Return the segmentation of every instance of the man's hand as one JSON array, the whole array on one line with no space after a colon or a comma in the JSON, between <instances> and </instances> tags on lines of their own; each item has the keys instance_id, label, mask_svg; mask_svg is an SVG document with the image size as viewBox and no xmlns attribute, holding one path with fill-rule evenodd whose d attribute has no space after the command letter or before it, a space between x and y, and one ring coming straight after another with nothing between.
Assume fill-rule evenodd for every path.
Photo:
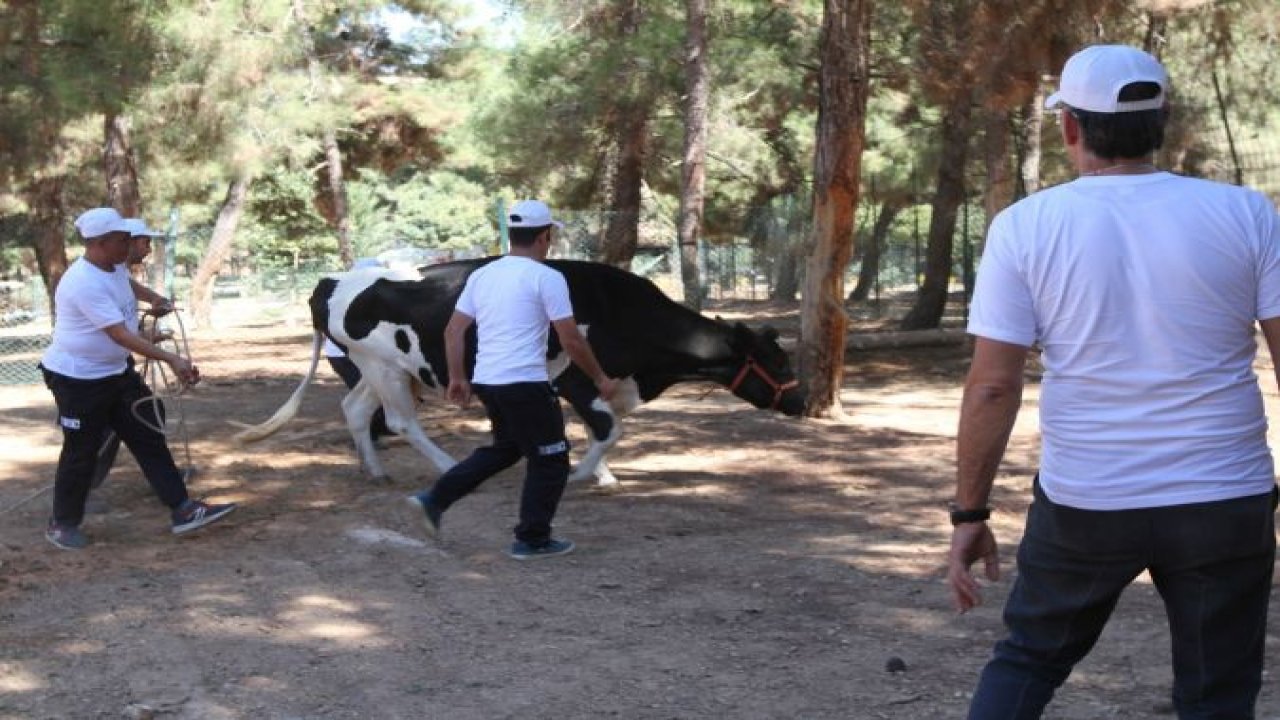
<instances>
[{"instance_id":1,"label":"man's hand","mask_svg":"<svg viewBox=\"0 0 1280 720\"><path fill-rule=\"evenodd\" d=\"M446 392L447 399L460 407L464 408L468 405L472 395L470 383L466 380L462 379L451 379Z\"/></svg>"},{"instance_id":2,"label":"man's hand","mask_svg":"<svg viewBox=\"0 0 1280 720\"><path fill-rule=\"evenodd\" d=\"M978 580L971 574L971 567L979 558L984 561L985 578L995 582L1000 576L998 547L993 534L986 522L963 523L954 527L948 559L948 583L952 591L955 605L958 611L963 613L982 603Z\"/></svg>"},{"instance_id":3,"label":"man's hand","mask_svg":"<svg viewBox=\"0 0 1280 720\"><path fill-rule=\"evenodd\" d=\"M601 380L596 383L597 390L601 398L608 403L618 391L620 382L618 379L606 376Z\"/></svg>"},{"instance_id":4,"label":"man's hand","mask_svg":"<svg viewBox=\"0 0 1280 720\"><path fill-rule=\"evenodd\" d=\"M170 299L161 296L156 298L150 305L146 313L159 318L171 313L176 309L173 303Z\"/></svg>"},{"instance_id":5,"label":"man's hand","mask_svg":"<svg viewBox=\"0 0 1280 720\"><path fill-rule=\"evenodd\" d=\"M188 387L197 384L200 380L200 376L198 368L190 361L180 356L174 355L168 362L175 375L184 387Z\"/></svg>"}]
</instances>

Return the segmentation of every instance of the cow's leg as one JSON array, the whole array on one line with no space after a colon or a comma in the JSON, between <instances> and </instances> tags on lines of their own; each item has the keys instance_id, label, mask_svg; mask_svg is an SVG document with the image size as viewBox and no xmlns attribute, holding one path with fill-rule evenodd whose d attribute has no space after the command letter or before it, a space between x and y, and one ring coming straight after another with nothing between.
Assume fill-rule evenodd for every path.
<instances>
[{"instance_id":1,"label":"cow's leg","mask_svg":"<svg viewBox=\"0 0 1280 720\"><path fill-rule=\"evenodd\" d=\"M412 377L397 368L383 366L365 376L375 389L385 415L388 429L402 437L433 464L438 473L442 473L453 467L457 462L432 441L425 433L418 422Z\"/></svg>"},{"instance_id":2,"label":"cow's leg","mask_svg":"<svg viewBox=\"0 0 1280 720\"><path fill-rule=\"evenodd\" d=\"M380 403L375 388L363 377L342 400L342 408L348 429L353 438L362 467L373 480L383 482L390 480L379 460L376 447L371 437L370 430L371 420Z\"/></svg>"},{"instance_id":3,"label":"cow's leg","mask_svg":"<svg viewBox=\"0 0 1280 720\"><path fill-rule=\"evenodd\" d=\"M608 486L616 484L617 480L605 463L605 456L621 437L620 417L611 406L600 398L593 383L574 367L565 373L557 381L560 394L568 400L586 427L589 440L588 448L570 474L569 481L574 482L583 480L594 475L597 479L597 485ZM629 381L624 381L618 395L634 395L630 387L635 385Z\"/></svg>"}]
</instances>

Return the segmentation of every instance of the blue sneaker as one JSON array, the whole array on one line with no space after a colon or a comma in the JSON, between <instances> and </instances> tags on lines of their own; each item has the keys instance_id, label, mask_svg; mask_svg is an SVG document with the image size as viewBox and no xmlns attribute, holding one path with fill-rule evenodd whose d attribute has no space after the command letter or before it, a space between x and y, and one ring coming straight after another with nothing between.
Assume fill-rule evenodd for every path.
<instances>
[{"instance_id":1,"label":"blue sneaker","mask_svg":"<svg viewBox=\"0 0 1280 720\"><path fill-rule=\"evenodd\" d=\"M510 556L517 560L525 560L547 558L565 555L573 551L576 545L570 540L564 539L552 539L543 544L535 545L522 541L514 542L509 552Z\"/></svg>"},{"instance_id":2,"label":"blue sneaker","mask_svg":"<svg viewBox=\"0 0 1280 720\"><path fill-rule=\"evenodd\" d=\"M45 532L46 539L57 548L64 550L80 550L87 546L88 540L77 526L62 525L50 520Z\"/></svg>"},{"instance_id":3,"label":"blue sneaker","mask_svg":"<svg viewBox=\"0 0 1280 720\"><path fill-rule=\"evenodd\" d=\"M410 509L411 514L416 518L421 520L424 531L429 538L439 538L441 533L441 520L443 512L431 503L429 493L425 492L406 497L404 502Z\"/></svg>"},{"instance_id":4,"label":"blue sneaker","mask_svg":"<svg viewBox=\"0 0 1280 720\"><path fill-rule=\"evenodd\" d=\"M217 521L234 511L237 507L234 503L224 504L209 504L202 501L189 499L172 512L172 533L176 535L184 534L195 530Z\"/></svg>"}]
</instances>

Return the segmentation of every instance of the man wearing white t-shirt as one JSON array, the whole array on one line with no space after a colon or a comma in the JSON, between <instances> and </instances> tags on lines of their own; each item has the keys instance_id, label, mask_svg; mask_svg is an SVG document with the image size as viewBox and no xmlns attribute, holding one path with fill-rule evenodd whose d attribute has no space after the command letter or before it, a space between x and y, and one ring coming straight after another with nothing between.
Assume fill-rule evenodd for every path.
<instances>
[{"instance_id":1,"label":"man wearing white t-shirt","mask_svg":"<svg viewBox=\"0 0 1280 720\"><path fill-rule=\"evenodd\" d=\"M544 265L553 240L553 228L561 227L544 203L530 200L514 204L508 219L510 250L508 255L470 274L445 333L449 380L447 395L451 401L464 406L474 392L480 399L492 424L493 440L440 477L431 490L407 498L411 506L423 516L428 534L438 535L442 513L490 477L525 457L527 465L514 541L509 554L517 560L553 557L573 551L573 542L552 537L552 522L569 474L568 446L559 399L549 381L546 356L549 328L554 328L565 352L595 383L603 400L612 398L617 382L605 374L575 322L564 275ZM475 322L478 345L474 377L469 383L464 363L466 333Z\"/></svg>"},{"instance_id":2,"label":"man wearing white t-shirt","mask_svg":"<svg viewBox=\"0 0 1280 720\"><path fill-rule=\"evenodd\" d=\"M1019 408L1027 350L1038 343L1044 370L1040 396L1041 461L1017 558L1018 574L1004 609L1007 637L998 643L971 702L969 718L1036 718L1096 641L1126 585L1146 570L1164 602L1170 631L1174 675L1173 704L1180 718L1252 718L1261 682L1265 628L1275 555L1274 512L1275 478L1260 389L1252 369L1258 324L1273 357L1280 357L1280 220L1268 199L1251 190L1163 173L1152 164L1167 119L1167 74L1155 57L1126 46L1092 46L1069 58L1047 106L1059 110L1063 140L1079 178L1026 198L997 215L990 227L967 329L977 338L961 408L948 580L960 612L981 602L970 566L982 559L988 579L999 578L996 542L986 522L992 484Z\"/></svg>"},{"instance_id":3,"label":"man wearing white t-shirt","mask_svg":"<svg viewBox=\"0 0 1280 720\"><path fill-rule=\"evenodd\" d=\"M60 549L77 550L88 545L80 527L99 449L108 430L114 431L133 454L154 492L171 511L171 531L176 534L189 532L221 518L236 508L233 504L213 505L189 498L182 473L173 460L151 402L139 402L152 395L132 364L131 351L168 364L182 384L198 383L199 371L188 359L162 349L138 335L137 300L149 303L154 311L172 309L169 300L131 279L126 264L134 250L130 224L112 208L95 208L77 217L76 228L86 244L83 256L72 263L56 287L54 304L55 320L52 342L40 361L45 381L54 397L63 434L63 445L55 476L52 514L45 537ZM146 423L135 413L152 413Z\"/></svg>"}]
</instances>

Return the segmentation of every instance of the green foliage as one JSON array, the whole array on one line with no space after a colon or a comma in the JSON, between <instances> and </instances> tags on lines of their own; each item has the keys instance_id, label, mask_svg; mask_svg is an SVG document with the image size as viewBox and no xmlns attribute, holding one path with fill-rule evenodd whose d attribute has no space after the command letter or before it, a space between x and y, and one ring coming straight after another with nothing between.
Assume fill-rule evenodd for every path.
<instances>
[{"instance_id":1,"label":"green foliage","mask_svg":"<svg viewBox=\"0 0 1280 720\"><path fill-rule=\"evenodd\" d=\"M358 256L370 256L395 247L412 247L462 250L490 244L497 233L484 188L454 173L437 172L424 175L415 175L400 183L372 173L364 173L358 181L348 184L354 246Z\"/></svg>"}]
</instances>

